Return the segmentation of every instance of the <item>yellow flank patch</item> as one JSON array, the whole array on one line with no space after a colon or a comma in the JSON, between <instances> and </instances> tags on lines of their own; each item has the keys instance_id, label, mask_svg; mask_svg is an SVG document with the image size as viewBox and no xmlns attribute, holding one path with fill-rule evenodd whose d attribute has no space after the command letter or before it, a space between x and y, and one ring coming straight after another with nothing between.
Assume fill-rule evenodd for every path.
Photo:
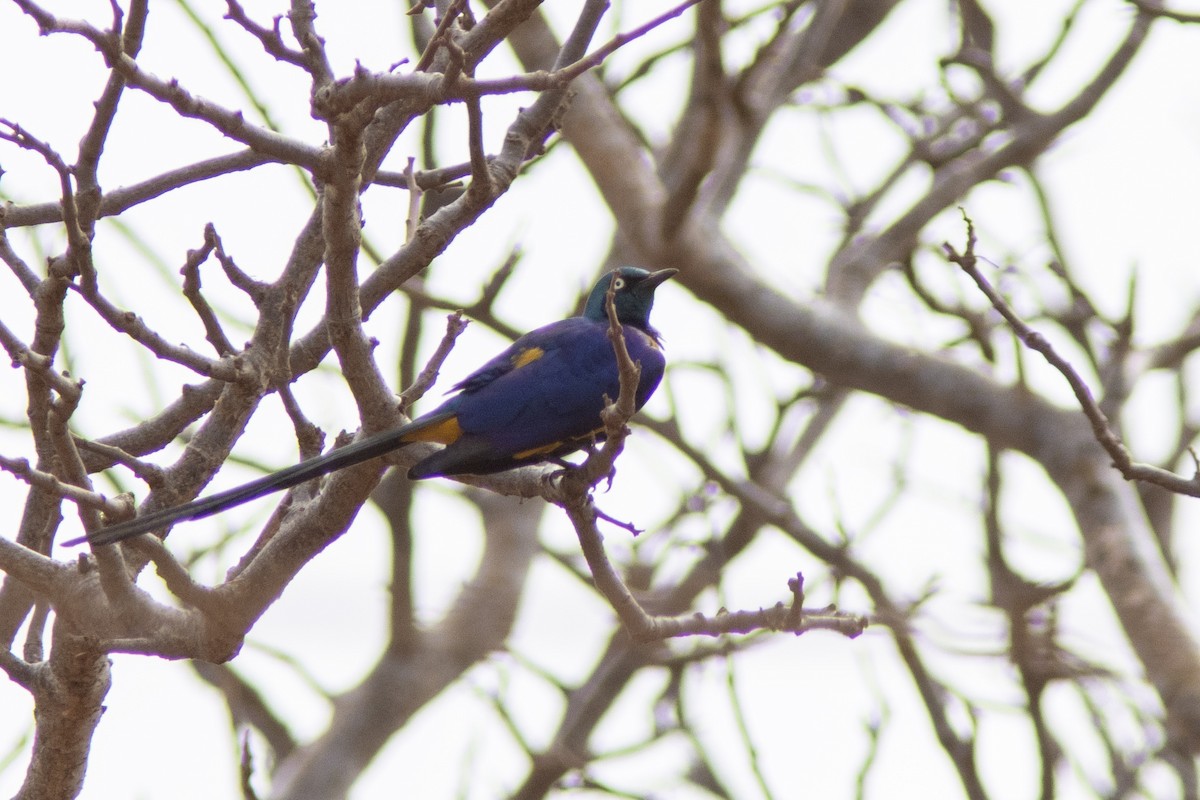
<instances>
[{"instance_id":1,"label":"yellow flank patch","mask_svg":"<svg viewBox=\"0 0 1200 800\"><path fill-rule=\"evenodd\" d=\"M550 444L515 453L513 457L518 460L521 460L530 457L553 452L561 446L563 442L555 442Z\"/></svg>"},{"instance_id":2,"label":"yellow flank patch","mask_svg":"<svg viewBox=\"0 0 1200 800\"><path fill-rule=\"evenodd\" d=\"M544 349L537 347L531 347L518 354L513 360L513 368L519 368L525 366L541 358L545 353Z\"/></svg>"},{"instance_id":3,"label":"yellow flank patch","mask_svg":"<svg viewBox=\"0 0 1200 800\"><path fill-rule=\"evenodd\" d=\"M459 439L462 434L462 430L455 415L440 422L414 431L405 437L405 441L412 442L434 442L448 445Z\"/></svg>"}]
</instances>

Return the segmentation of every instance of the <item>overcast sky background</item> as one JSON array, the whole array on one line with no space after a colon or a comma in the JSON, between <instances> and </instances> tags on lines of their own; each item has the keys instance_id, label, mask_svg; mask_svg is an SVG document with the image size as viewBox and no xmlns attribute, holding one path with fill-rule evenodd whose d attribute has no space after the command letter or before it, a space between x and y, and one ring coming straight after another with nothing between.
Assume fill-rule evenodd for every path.
<instances>
[{"instance_id":1,"label":"overcast sky background","mask_svg":"<svg viewBox=\"0 0 1200 800\"><path fill-rule=\"evenodd\" d=\"M1138 270L1142 342L1177 331L1200 292L1195 226L1200 217L1200 30L1161 22L1135 64L1095 114L1071 130L1043 161L1061 233L1083 284L1106 311L1118 315L1131 270ZM891 721L878 755L873 796L902 797L895 787L921 787L914 797L953 795L959 787L883 631L850 641L828 634L777 638L739 660L735 680L770 782L780 797L848 798L867 746L863 726L883 714ZM994 646L1001 618L978 605L984 589L977 524L982 448L943 424L922 419L897 427L892 409L864 396L822 450L796 496L807 520L828 531L840 522L862 523L890 486L894 452L908 446L912 493L885 530L861 544L865 561L891 564L890 584L914 597L936 579L933 618L960 627L922 631L947 641L978 634L980 653ZM386 608L389 543L369 507L351 530L310 565L254 630L234 666L261 681L302 740L321 732L329 710L311 688L267 651L281 650L305 665L325 690L351 687L377 656ZM429 279L432 291L467 302L514 245L525 258L497 307L503 319L531 328L567 314L604 254L613 224L566 146L558 148L439 260ZM199 685L187 664L116 655L113 688L95 742L84 797L179 798L234 796L238 769L221 696ZM97 233L97 256L113 280L113 295L172 339L197 341L197 325L168 302L184 249L201 245L203 223L212 220L243 270L273 276L311 205L304 192L271 192L279 205L262 208L264 180L299 186L286 168L268 167L184 190L131 212L126 221L167 264L161 273L110 224ZM356 788L355 797L488 797L521 779L526 765L483 695L505 692L536 747L562 703L508 654L498 654L425 708L390 744ZM785 174L765 170L747 181L726 227L757 268L797 296L812 296L840 231L837 208L794 191L787 181L822 183L839 167L859 191L900 155L884 124L863 112L833 119L827 132L842 158L836 166L806 116L781 114L763 142L763 154L791 153ZM99 57L78 38L40 38L32 21L0 2L0 36L11 76L0 84L0 115L20 122L71 159L104 75ZM537 564L511 649L566 681L583 679L603 641L610 613L548 559ZM876 36L838 66L833 80L902 99L953 46L942 0L907 0ZM104 159L104 186L123 186L229 145L200 122L178 120L135 91L128 93ZM420 495L416 574L420 615L433 621L472 571L482 544L473 512L435 483ZM744 354L744 403L799 383L800 376L725 328L679 286L665 285L654 314L673 362L703 361L714 349ZM1033 468L1016 465L1009 486L1019 569L1044 581L1070 577L1080 560L1078 537L1066 509ZM410 41L398 3L318 3L318 23L338 72L386 68L410 51ZM162 407L142 363L111 365L116 339L67 333L76 372L112 402L84 403L77 421L86 433L116 426L96 414L121 408L131 422ZM154 3L142 65L228 107L241 98L173 3ZM685 480L690 470L641 431L633 437L612 491L602 497L604 511L652 529L675 502L654 487ZM1062 60L1033 95L1042 108L1054 108L1106 57L1129 23L1131 8L1115 0L1088 2ZM980 251L1006 263L1045 263L1039 229L1015 184L993 183L973 194L968 208L984 235ZM764 538L730 570L722 597L707 596L708 610L772 604L783 596L788 577L814 560L786 542ZM991 714L981 737L981 762L997 798L1031 797L1038 769L1022 715ZM758 796L742 750L728 741L733 726L724 664L699 668L688 682L700 736L728 755L722 777L745 798ZM1001 68L1020 70L1056 36L1066 2L989 2L996 17ZM242 50L254 85L269 95L286 132L319 144L325 131L306 115L308 85L224 25L219 34ZM1074 646L1101 660L1120 657L1103 593L1084 575L1079 607L1063 609ZM868 325L900 340L926 341L930 319L884 279L863 308ZM5 148L0 191L18 203L53 200L56 183L36 158ZM390 253L403 238L404 192L373 187L364 198L365 236ZM685 754L670 740L596 773L650 792ZM328 433L357 427L345 389L315 380L299 389L307 411ZM967 652L932 664L984 695L994 685L996 709L1014 701L996 663ZM505 343L475 324L458 344L427 404ZM288 423L258 416L245 441L248 453L278 467L295 457ZM673 85L649 82L634 93L641 118L669 124L681 98L687 64L679 59ZM31 731L30 702L21 690L0 682L0 758ZM638 703L621 701L594 739L598 750L635 741L651 731ZM1150 388L1133 399L1147 423L1131 428L1132 444L1150 460L1165 443L1153 420L1172 399ZM273 504L261 502L224 518L180 527L173 536L206 542L241 520L266 518ZM658 44L686 39L693 23L685 16L611 61L617 75ZM0 319L27 337L31 323L17 283L0 274ZM490 151L527 95L485 103ZM695 403L684 428L724 458L715 416ZM22 374L0 373L0 413L8 420L23 416ZM395 299L370 322L388 365L402 303ZM651 17L660 4L627 4L599 39ZM15 531L25 487L0 474L8 531ZM567 523L550 512L542 538L563 552L577 546ZM53 3L54 10L105 24L107 3ZM1066 385L1030 358L1035 385L1070 405ZM1194 603L1199 545L1180 542L1189 599ZM25 769L22 756L0 771L0 797L15 793ZM936 284L954 285L960 277L931 257L921 267ZM907 206L922 188L914 185L895 192L879 215ZM962 223L944 214L937 235L962 244ZM16 431L0 436L5 455L24 454L29 445ZM191 376L167 366L160 373L166 395ZM282 11L282 4L261 2L246 7L261 22ZM668 388L684 396L703 379L683 373ZM630 687L631 695L653 695L662 687L649 676ZM253 473L230 468L209 490L239 482ZM217 581L225 566L214 560L200 564L201 577ZM393 168L417 148L411 136L395 147ZM1153 708L1154 696L1131 685L1132 701ZM577 4L549 3L554 17L567 19ZM448 119L443 132L459 147L461 128ZM660 417L668 407L662 392L646 411ZM611 531L605 541L618 555L628 543ZM516 69L506 56L488 61L489 70ZM1061 797L1081 796L1080 786L1064 780ZM296 329L305 331L322 309L313 306ZM839 600L848 611L862 600L851 591ZM57 229L38 233L56 253ZM1075 713L1066 694L1048 699Z\"/></svg>"}]
</instances>

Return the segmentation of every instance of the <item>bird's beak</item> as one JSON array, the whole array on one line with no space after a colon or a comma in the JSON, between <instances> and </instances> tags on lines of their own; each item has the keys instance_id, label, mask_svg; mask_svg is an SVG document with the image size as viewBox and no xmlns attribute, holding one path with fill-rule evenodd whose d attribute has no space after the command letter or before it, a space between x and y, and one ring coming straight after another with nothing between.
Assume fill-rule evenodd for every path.
<instances>
[{"instance_id":1,"label":"bird's beak","mask_svg":"<svg viewBox=\"0 0 1200 800\"><path fill-rule=\"evenodd\" d=\"M668 268L651 273L640 282L638 288L640 289L652 291L665 281L677 274L679 270L674 268Z\"/></svg>"}]
</instances>

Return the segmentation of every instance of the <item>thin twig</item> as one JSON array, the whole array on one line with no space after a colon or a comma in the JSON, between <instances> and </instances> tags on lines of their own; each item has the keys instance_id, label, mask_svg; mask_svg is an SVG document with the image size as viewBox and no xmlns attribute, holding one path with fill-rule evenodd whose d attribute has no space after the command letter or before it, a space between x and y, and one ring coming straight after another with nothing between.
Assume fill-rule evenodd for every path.
<instances>
[{"instance_id":1,"label":"thin twig","mask_svg":"<svg viewBox=\"0 0 1200 800\"><path fill-rule=\"evenodd\" d=\"M420 215L421 201L423 193L417 181L414 167L416 159L410 156L407 160L407 164L404 175L409 193L408 210L405 221L405 243L411 242L420 224Z\"/></svg>"},{"instance_id":2,"label":"thin twig","mask_svg":"<svg viewBox=\"0 0 1200 800\"><path fill-rule=\"evenodd\" d=\"M1157 0L1126 0L1143 14L1154 17L1159 17L1187 24L1193 24L1200 23L1200 14L1189 13L1174 11L1160 6Z\"/></svg>"},{"instance_id":3,"label":"thin twig","mask_svg":"<svg viewBox=\"0 0 1200 800\"><path fill-rule=\"evenodd\" d=\"M184 264L180 271L184 278L182 292L200 319L205 330L205 337L220 357L231 356L235 349L222 329L214 311L201 292L200 266L206 261L218 244L215 228L211 222L205 226L203 247L193 250L189 250Z\"/></svg>"},{"instance_id":4,"label":"thin twig","mask_svg":"<svg viewBox=\"0 0 1200 800\"><path fill-rule=\"evenodd\" d=\"M470 323L464 319L461 310L448 315L446 332L435 351L412 385L403 390L400 396L400 407L405 408L409 407L424 395L427 390L435 383L442 365L452 349L457 338Z\"/></svg>"},{"instance_id":5,"label":"thin twig","mask_svg":"<svg viewBox=\"0 0 1200 800\"><path fill-rule=\"evenodd\" d=\"M1029 327L1017 314L1011 306L980 272L974 250L977 241L972 220L963 211L963 216L967 226L967 241L965 251L961 254L947 242L942 245L949 261L956 264L972 279L1025 345L1040 354L1066 379L1091 426L1095 437L1113 459L1113 464L1127 480L1139 480L1152 483L1177 493L1200 498L1200 467L1195 471L1192 478L1184 479L1171 472L1150 464L1135 462L1121 439L1116 433L1084 380L1065 357L1060 355L1043 335Z\"/></svg>"},{"instance_id":6,"label":"thin twig","mask_svg":"<svg viewBox=\"0 0 1200 800\"><path fill-rule=\"evenodd\" d=\"M277 60L302 67L307 67L306 55L287 46L283 41L280 27L281 17L277 16L273 19L273 27L269 29L254 22L236 0L226 0L227 6L226 18L236 23L253 36L259 40L265 52Z\"/></svg>"},{"instance_id":7,"label":"thin twig","mask_svg":"<svg viewBox=\"0 0 1200 800\"><path fill-rule=\"evenodd\" d=\"M625 345L623 329L615 313L615 281L606 295L606 309L609 319L609 336L618 362L621 388L617 401L608 404L601 413L606 437L604 444L592 452L582 465L566 471L559 483L557 492L547 491L546 496L565 510L574 527L597 589L613 607L625 628L635 640L644 641L687 635L720 635L728 633L747 633L758 630L786 630L798 634L815 629L833 630L851 637L859 635L867 624L864 618L830 609L803 610L803 578L798 574L788 583L794 599L790 607L780 603L766 609L731 612L722 610L712 617L697 613L676 617L651 615L644 610L605 553L602 536L595 522L601 515L594 504L590 491L601 479L612 475L614 462L629 432L627 423L636 410L634 398L640 375L640 365L632 361Z\"/></svg>"}]
</instances>

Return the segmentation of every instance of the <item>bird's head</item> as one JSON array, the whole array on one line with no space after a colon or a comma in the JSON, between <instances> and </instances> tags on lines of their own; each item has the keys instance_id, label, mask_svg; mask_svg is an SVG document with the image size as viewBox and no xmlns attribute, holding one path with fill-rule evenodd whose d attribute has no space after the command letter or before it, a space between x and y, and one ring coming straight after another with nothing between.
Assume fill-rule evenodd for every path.
<instances>
[{"instance_id":1,"label":"bird's head","mask_svg":"<svg viewBox=\"0 0 1200 800\"><path fill-rule=\"evenodd\" d=\"M655 289L662 283L678 273L677 269L665 269L653 272L638 268L625 266L606 274L599 279L591 291L583 312L585 318L606 322L605 298L610 285L615 282L614 306L619 321L652 332L649 322L649 316L653 305Z\"/></svg>"}]
</instances>

